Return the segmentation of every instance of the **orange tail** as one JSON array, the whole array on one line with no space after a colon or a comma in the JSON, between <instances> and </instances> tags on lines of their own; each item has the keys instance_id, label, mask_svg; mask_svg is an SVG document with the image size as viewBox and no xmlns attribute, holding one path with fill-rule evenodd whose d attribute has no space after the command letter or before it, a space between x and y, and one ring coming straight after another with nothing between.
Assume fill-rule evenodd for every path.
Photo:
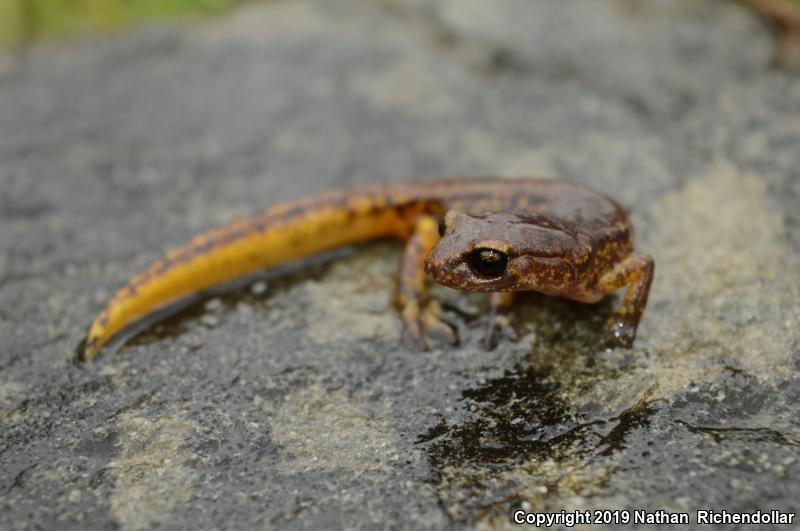
<instances>
[{"instance_id":1,"label":"orange tail","mask_svg":"<svg viewBox=\"0 0 800 531\"><path fill-rule=\"evenodd\" d=\"M282 264L336 247L383 237L406 237L416 216L425 208L408 198L397 197L397 190L389 187L374 186L361 188L358 193L339 191L277 205L259 214L243 218L194 238L186 244L172 250L135 276L111 298L91 325L78 353L80 359L89 360L119 331L156 310L204 289L265 268Z\"/></svg>"}]
</instances>

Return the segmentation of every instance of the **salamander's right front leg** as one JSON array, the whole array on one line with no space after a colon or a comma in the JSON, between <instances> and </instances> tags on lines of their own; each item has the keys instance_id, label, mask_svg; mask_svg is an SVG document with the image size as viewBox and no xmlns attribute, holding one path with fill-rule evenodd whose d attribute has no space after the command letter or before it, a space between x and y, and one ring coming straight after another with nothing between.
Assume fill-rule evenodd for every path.
<instances>
[{"instance_id":1,"label":"salamander's right front leg","mask_svg":"<svg viewBox=\"0 0 800 531\"><path fill-rule=\"evenodd\" d=\"M432 332L443 336L453 344L458 344L458 337L454 327L442 319L440 306L435 302L428 299L425 283L424 261L429 252L439 240L438 221L430 216L423 216L417 221L414 232L406 244L399 271L398 286L398 304L401 310L401 317L407 331L423 350L428 349L427 333Z\"/></svg>"},{"instance_id":2,"label":"salamander's right front leg","mask_svg":"<svg viewBox=\"0 0 800 531\"><path fill-rule=\"evenodd\" d=\"M649 292L654 275L654 262L649 255L638 253L633 253L600 278L598 285L602 293L608 294L623 286L627 287L623 301L619 309L611 317L607 323L602 343L610 347L617 347L630 348L634 341L638 325L646 306Z\"/></svg>"}]
</instances>

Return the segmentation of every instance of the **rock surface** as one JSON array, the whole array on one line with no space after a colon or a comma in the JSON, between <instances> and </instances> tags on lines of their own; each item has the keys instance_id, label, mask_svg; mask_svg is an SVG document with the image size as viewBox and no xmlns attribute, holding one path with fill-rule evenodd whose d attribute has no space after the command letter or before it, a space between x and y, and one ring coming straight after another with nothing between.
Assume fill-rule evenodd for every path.
<instances>
[{"instance_id":1,"label":"rock surface","mask_svg":"<svg viewBox=\"0 0 800 531\"><path fill-rule=\"evenodd\" d=\"M800 150L800 73L769 68L771 37L759 21L731 1L393 1L261 2L199 26L152 28L63 48L43 47L1 64L0 101L0 529L284 528L505 528L512 510L655 509L690 512L701 509L800 511ZM656 279L635 349L602 351L593 346L612 302L590 307L533 295L517 309L518 337L487 353L479 345L482 298L436 288L461 330L462 346L421 353L403 343L391 296L399 246L388 242L366 246L199 303L90 364L74 364L70 358L88 323L114 289L163 251L203 230L273 202L347 183L441 174L557 175L589 184L619 199L633 214L640 248L656 258Z\"/></svg>"}]
</instances>

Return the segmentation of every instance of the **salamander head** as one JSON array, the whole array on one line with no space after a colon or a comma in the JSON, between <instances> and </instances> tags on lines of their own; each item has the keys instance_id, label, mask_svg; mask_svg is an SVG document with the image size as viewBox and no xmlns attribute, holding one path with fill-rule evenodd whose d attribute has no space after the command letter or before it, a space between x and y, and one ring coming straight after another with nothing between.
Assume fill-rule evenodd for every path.
<instances>
[{"instance_id":1,"label":"salamander head","mask_svg":"<svg viewBox=\"0 0 800 531\"><path fill-rule=\"evenodd\" d=\"M530 290L555 293L575 282L576 267L586 262L591 252L586 236L570 225L540 214L525 212L491 212L479 214L469 214L456 210L450 210L440 224L441 239L426 257L425 270L437 282L456 289L468 291L511 291Z\"/></svg>"}]
</instances>

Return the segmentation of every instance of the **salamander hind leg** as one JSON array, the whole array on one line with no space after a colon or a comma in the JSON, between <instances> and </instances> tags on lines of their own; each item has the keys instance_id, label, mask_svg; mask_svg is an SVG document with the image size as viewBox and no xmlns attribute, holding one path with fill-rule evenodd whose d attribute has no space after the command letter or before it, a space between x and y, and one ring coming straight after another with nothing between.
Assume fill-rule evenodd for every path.
<instances>
[{"instance_id":1,"label":"salamander hind leg","mask_svg":"<svg viewBox=\"0 0 800 531\"><path fill-rule=\"evenodd\" d=\"M598 282L598 289L605 294L609 294L621 287L628 286L622 304L607 323L602 342L605 346L630 348L635 338L638 325L646 306L649 292L654 276L654 263L651 257L645 254L633 253L623 260L602 276Z\"/></svg>"},{"instance_id":2,"label":"salamander hind leg","mask_svg":"<svg viewBox=\"0 0 800 531\"><path fill-rule=\"evenodd\" d=\"M400 308L402 320L408 333L422 349L427 350L428 346L427 334L432 333L443 336L452 344L458 344L458 337L454 327L441 318L441 310L439 304L428 299L425 283L424 262L427 255L439 239L437 220L430 216L423 216L417 221L414 232L407 242L400 265L398 281L398 304Z\"/></svg>"}]
</instances>

